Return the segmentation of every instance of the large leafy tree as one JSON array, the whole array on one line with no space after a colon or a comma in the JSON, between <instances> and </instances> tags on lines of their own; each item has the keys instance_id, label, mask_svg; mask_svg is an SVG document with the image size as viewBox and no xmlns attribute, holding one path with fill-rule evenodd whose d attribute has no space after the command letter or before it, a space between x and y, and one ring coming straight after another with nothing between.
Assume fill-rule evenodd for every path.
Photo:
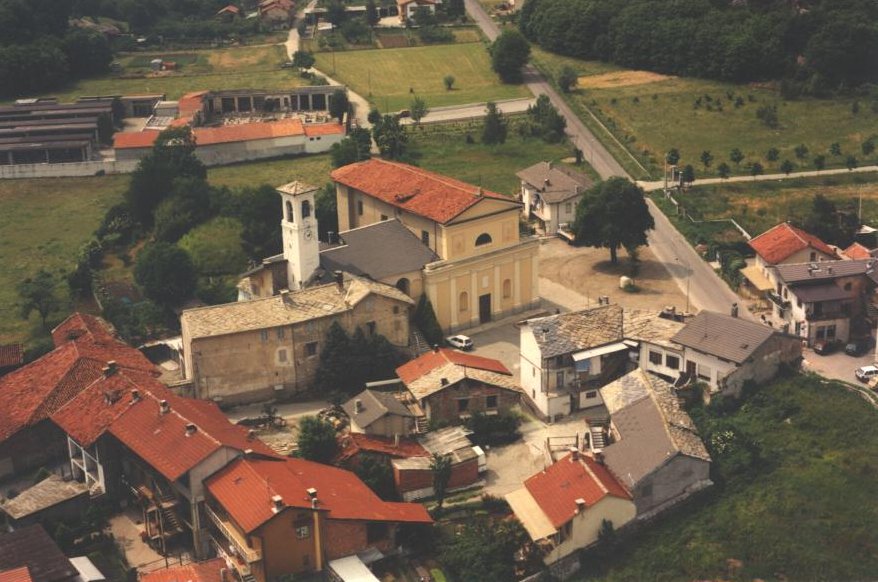
<instances>
[{"instance_id":1,"label":"large leafy tree","mask_svg":"<svg viewBox=\"0 0 878 582\"><path fill-rule=\"evenodd\" d=\"M341 122L344 116L350 108L350 104L347 93L344 89L337 89L331 94L329 105L329 111L330 115L336 118Z\"/></svg>"},{"instance_id":2,"label":"large leafy tree","mask_svg":"<svg viewBox=\"0 0 878 582\"><path fill-rule=\"evenodd\" d=\"M516 579L514 554L530 543L530 538L520 523L514 519L510 519L494 521L485 517L475 517L466 522L463 527L456 530L454 535L443 536L440 554L440 560L445 569L450 572L455 580L477 580L481 582L503 582Z\"/></svg>"},{"instance_id":3,"label":"large leafy tree","mask_svg":"<svg viewBox=\"0 0 878 582\"><path fill-rule=\"evenodd\" d=\"M811 207L802 224L803 229L819 238L825 242L842 247L848 246L853 240L858 223L856 214L852 212L844 212L839 210L836 203L822 194L816 194L812 200Z\"/></svg>"},{"instance_id":4,"label":"large leafy tree","mask_svg":"<svg viewBox=\"0 0 878 582\"><path fill-rule=\"evenodd\" d=\"M401 158L405 153L408 142L408 134L396 116L388 115L384 115L379 122L373 126L373 136L378 147L382 157L395 160Z\"/></svg>"},{"instance_id":5,"label":"large leafy tree","mask_svg":"<svg viewBox=\"0 0 878 582\"><path fill-rule=\"evenodd\" d=\"M371 136L370 131L364 128L358 127L351 130L347 137L340 142L332 145L330 152L333 167L338 168L349 164L368 159L371 157Z\"/></svg>"},{"instance_id":6,"label":"large leafy tree","mask_svg":"<svg viewBox=\"0 0 878 582\"><path fill-rule=\"evenodd\" d=\"M196 272L192 261L187 252L173 244L162 242L156 242L146 247L138 254L134 272L136 281L143 288L145 295L157 303L166 307L172 307L178 305L192 296L196 286Z\"/></svg>"},{"instance_id":7,"label":"large leafy tree","mask_svg":"<svg viewBox=\"0 0 878 582\"><path fill-rule=\"evenodd\" d=\"M495 145L505 143L507 135L507 123L503 115L494 102L488 102L486 106L486 112L482 134L482 143L489 145Z\"/></svg>"},{"instance_id":8,"label":"large leafy tree","mask_svg":"<svg viewBox=\"0 0 878 582\"><path fill-rule=\"evenodd\" d=\"M443 506L452 471L452 461L451 456L437 453L433 453L430 464L432 475L434 493L439 509Z\"/></svg>"},{"instance_id":9,"label":"large leafy tree","mask_svg":"<svg viewBox=\"0 0 878 582\"><path fill-rule=\"evenodd\" d=\"M299 423L299 431L297 439L298 452L304 458L308 460L327 464L335 455L338 449L338 443L335 429L331 423L315 416L304 416Z\"/></svg>"},{"instance_id":10,"label":"large leafy tree","mask_svg":"<svg viewBox=\"0 0 878 582\"><path fill-rule=\"evenodd\" d=\"M639 246L647 244L647 232L655 227L641 188L627 179L615 177L604 182L600 182L587 191L577 206L575 226L577 243L593 247L609 248L612 265L617 263L617 250L622 246L631 254Z\"/></svg>"},{"instance_id":11,"label":"large leafy tree","mask_svg":"<svg viewBox=\"0 0 878 582\"><path fill-rule=\"evenodd\" d=\"M34 310L40 315L42 327L46 328L47 319L50 314L59 309L61 304L55 293L55 279L52 274L45 270L40 269L33 278L26 279L18 284L17 291L21 300L20 307L22 318L27 319Z\"/></svg>"},{"instance_id":12,"label":"large leafy tree","mask_svg":"<svg viewBox=\"0 0 878 582\"><path fill-rule=\"evenodd\" d=\"M519 83L522 79L522 68L529 61L531 48L529 43L518 30L506 28L497 38L491 46L492 67L504 83Z\"/></svg>"}]
</instances>

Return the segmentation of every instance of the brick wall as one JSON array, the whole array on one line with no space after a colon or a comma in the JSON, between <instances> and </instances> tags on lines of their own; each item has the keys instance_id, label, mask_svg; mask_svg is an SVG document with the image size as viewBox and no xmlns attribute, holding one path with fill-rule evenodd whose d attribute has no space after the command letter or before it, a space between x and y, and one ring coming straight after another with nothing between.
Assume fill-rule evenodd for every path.
<instances>
[{"instance_id":1,"label":"brick wall","mask_svg":"<svg viewBox=\"0 0 878 582\"><path fill-rule=\"evenodd\" d=\"M11 463L8 461L0 464L0 472L11 468L15 474L21 474L47 464L54 460L65 458L67 454L65 433L49 420L44 420L33 426L27 427L13 435L8 439L0 444L0 460L11 459ZM6 476L0 473L0 477Z\"/></svg>"},{"instance_id":2,"label":"brick wall","mask_svg":"<svg viewBox=\"0 0 878 582\"><path fill-rule=\"evenodd\" d=\"M326 559L331 560L347 556L364 550L372 546L383 552L389 552L393 549L397 524L387 523L387 537L380 540L369 542L367 535L368 522L358 521L334 520L330 519L325 522L325 528L322 537Z\"/></svg>"},{"instance_id":3,"label":"brick wall","mask_svg":"<svg viewBox=\"0 0 878 582\"><path fill-rule=\"evenodd\" d=\"M401 494L406 492L433 487L433 473L430 469L414 470L400 470L394 466L394 479L397 490ZM474 458L452 466L451 477L447 488L452 489L469 486L479 480L478 467L478 459Z\"/></svg>"},{"instance_id":4,"label":"brick wall","mask_svg":"<svg viewBox=\"0 0 878 582\"><path fill-rule=\"evenodd\" d=\"M486 412L486 400L488 396L497 396L497 410L501 413L507 412L510 408L519 403L520 393L516 391L500 388L472 380L464 380L436 393L425 399L429 406L431 419L455 422L461 420L458 404L458 400L467 399L467 410L464 414L472 414L476 412Z\"/></svg>"}]
</instances>

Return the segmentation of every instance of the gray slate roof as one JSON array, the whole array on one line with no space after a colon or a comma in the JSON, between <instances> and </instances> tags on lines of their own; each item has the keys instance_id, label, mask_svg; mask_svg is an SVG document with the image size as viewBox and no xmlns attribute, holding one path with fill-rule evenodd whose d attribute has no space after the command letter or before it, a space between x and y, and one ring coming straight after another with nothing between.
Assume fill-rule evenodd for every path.
<instances>
[{"instance_id":1,"label":"gray slate roof","mask_svg":"<svg viewBox=\"0 0 878 582\"><path fill-rule=\"evenodd\" d=\"M557 165L543 161L518 172L516 176L538 190L544 201L548 203L558 203L580 195L593 185L593 180L586 175L562 165Z\"/></svg>"},{"instance_id":2,"label":"gray slate roof","mask_svg":"<svg viewBox=\"0 0 878 582\"><path fill-rule=\"evenodd\" d=\"M623 309L618 305L607 305L570 313L560 314L531 320L528 323L532 329L543 359L566 354L571 352L600 346L623 340Z\"/></svg>"},{"instance_id":3,"label":"gray slate roof","mask_svg":"<svg viewBox=\"0 0 878 582\"><path fill-rule=\"evenodd\" d=\"M392 394L367 389L343 404L342 408L352 421L362 428L366 428L374 422L387 414L410 417L416 416ZM362 412L356 412L356 400L361 400Z\"/></svg>"},{"instance_id":4,"label":"gray slate roof","mask_svg":"<svg viewBox=\"0 0 878 582\"><path fill-rule=\"evenodd\" d=\"M850 291L845 291L837 285L831 282L812 285L799 285L790 289L798 299L806 303L849 299L853 297L856 292Z\"/></svg>"},{"instance_id":5,"label":"gray slate roof","mask_svg":"<svg viewBox=\"0 0 878 582\"><path fill-rule=\"evenodd\" d=\"M827 281L838 278L865 274L873 280L877 279L874 267L878 269L878 261L874 259L861 259L857 260L837 260L808 263L782 264L775 267L778 275L781 280L789 284L822 280ZM813 265L817 269L811 269Z\"/></svg>"},{"instance_id":6,"label":"gray slate roof","mask_svg":"<svg viewBox=\"0 0 878 582\"><path fill-rule=\"evenodd\" d=\"M420 270L427 264L438 260L438 256L397 219L392 219L339 233L344 245L324 250L320 253L320 266L329 274L336 270L340 270L378 280L391 276Z\"/></svg>"},{"instance_id":7,"label":"gray slate roof","mask_svg":"<svg viewBox=\"0 0 878 582\"><path fill-rule=\"evenodd\" d=\"M719 358L740 364L747 360L756 350L776 332L766 325L710 311L701 311L671 338L673 342Z\"/></svg>"}]
</instances>

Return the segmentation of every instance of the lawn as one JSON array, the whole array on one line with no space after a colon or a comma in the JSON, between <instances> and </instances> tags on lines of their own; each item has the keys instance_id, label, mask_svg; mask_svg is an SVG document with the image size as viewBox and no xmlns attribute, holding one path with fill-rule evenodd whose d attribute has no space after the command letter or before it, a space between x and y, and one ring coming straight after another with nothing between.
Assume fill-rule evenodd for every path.
<instances>
[{"instance_id":1,"label":"lawn","mask_svg":"<svg viewBox=\"0 0 878 582\"><path fill-rule=\"evenodd\" d=\"M681 507L611 553L601 573L599 563L583 567L586 574L577 580L598 579L611 581L724 579L729 580L871 580L878 569L878 520L878 506L874 499L874 486L878 468L878 426L875 409L839 385L814 376L797 375L762 386L736 412L692 412L702 434L734 434L724 454L713 451L716 486L702 499Z\"/></svg>"},{"instance_id":2,"label":"lawn","mask_svg":"<svg viewBox=\"0 0 878 582\"><path fill-rule=\"evenodd\" d=\"M208 89L279 88L292 88L305 83L293 69L279 69L280 63L286 60L284 46L258 46L196 51L141 53L119 57L118 61L123 67L122 73L77 81L67 86L63 91L51 93L63 101L71 101L80 96L91 95L165 93L168 99L177 99L185 93ZM166 72L158 76L149 73L149 62L153 57L180 62L180 69L175 72Z\"/></svg>"},{"instance_id":3,"label":"lawn","mask_svg":"<svg viewBox=\"0 0 878 582\"><path fill-rule=\"evenodd\" d=\"M349 87L372 102L383 111L394 111L409 108L412 98L416 95L424 99L429 107L446 106L514 98L529 97L526 86L502 84L491 69L489 56L482 42L453 44L407 48L366 50L316 54L317 68ZM446 91L442 80L449 74L455 77L454 90Z\"/></svg>"},{"instance_id":4,"label":"lawn","mask_svg":"<svg viewBox=\"0 0 878 582\"><path fill-rule=\"evenodd\" d=\"M212 168L208 170L208 178L211 184L219 186L226 186L234 188L267 184L278 186L297 180L319 186L329 181L329 174L331 170L331 162L328 154L288 159L281 159L258 162L252 162Z\"/></svg>"},{"instance_id":5,"label":"lawn","mask_svg":"<svg viewBox=\"0 0 878 582\"><path fill-rule=\"evenodd\" d=\"M535 51L535 58L544 70L556 74L564 64L570 65L580 74L578 86L569 98L573 103L596 113L656 177L660 176L663 153L674 147L680 151L683 164L693 164L697 176L716 175L717 164L727 162L733 173L747 174L749 162L759 161L767 171L778 171L781 161L790 160L799 169L813 169L813 156L825 154L827 167L844 167L847 155L856 155L860 164L875 163L878 158L873 152L866 160L861 151L862 142L878 133L878 112L873 112L866 98L846 97L819 99L784 100L776 88L764 85L738 85L695 79L672 77L620 69L612 65L556 56L544 51ZM765 106L776 106L779 124L777 128L766 127L756 116L757 110ZM729 159L731 150L739 148L746 158L739 165ZM714 162L706 169L700 159L703 151L711 152ZM779 150L778 161L766 161L766 153L771 147ZM802 143L809 150L802 159L797 158L794 149ZM832 142L841 145L842 155L831 155L829 149Z\"/></svg>"}]
</instances>

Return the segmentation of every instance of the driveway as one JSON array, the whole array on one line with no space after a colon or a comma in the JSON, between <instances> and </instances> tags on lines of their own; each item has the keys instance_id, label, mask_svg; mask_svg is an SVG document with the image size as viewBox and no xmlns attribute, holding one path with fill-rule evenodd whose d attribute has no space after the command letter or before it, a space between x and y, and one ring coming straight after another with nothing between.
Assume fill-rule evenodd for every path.
<instances>
[{"instance_id":1,"label":"driveway","mask_svg":"<svg viewBox=\"0 0 878 582\"><path fill-rule=\"evenodd\" d=\"M804 349L803 354L804 360L802 365L803 369L816 373L828 378L865 386L857 381L854 375L854 371L861 366L873 364L876 360L874 351L871 351L860 357L851 357L841 351L825 356L816 355L811 349Z\"/></svg>"}]
</instances>

